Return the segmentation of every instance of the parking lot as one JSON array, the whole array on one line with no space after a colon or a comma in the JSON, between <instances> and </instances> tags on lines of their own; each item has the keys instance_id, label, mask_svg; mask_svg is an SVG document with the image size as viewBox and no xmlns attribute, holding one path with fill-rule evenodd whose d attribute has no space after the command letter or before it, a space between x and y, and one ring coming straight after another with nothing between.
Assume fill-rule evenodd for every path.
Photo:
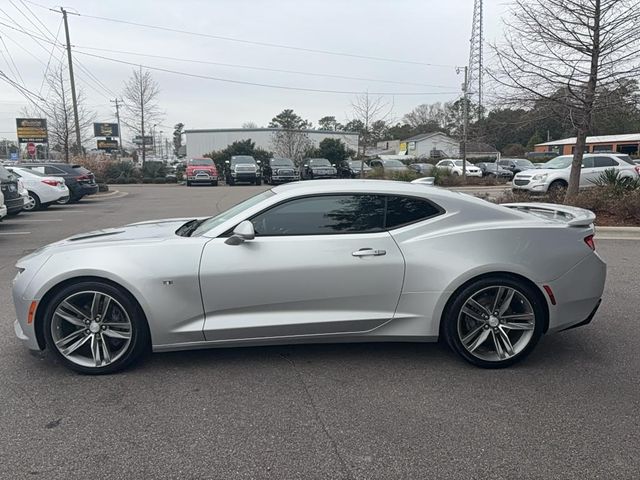
<instances>
[{"instance_id":1,"label":"parking lot","mask_svg":"<svg viewBox=\"0 0 640 480\"><path fill-rule=\"evenodd\" d=\"M12 217L0 225L0 478L108 478L117 479L150 478L200 479L259 478L287 479L306 478L385 479L427 478L450 479L575 478L634 479L640 470L640 372L638 299L640 295L640 243L636 240L601 240L597 248L610 266L602 308L591 325L544 338L529 358L517 366L506 370L481 370L463 362L439 344L357 344L237 348L156 354L121 374L99 377L79 376L54 363L52 357L30 355L14 336L10 286L16 259L35 248L77 233L149 219L208 215L224 209L267 187L186 187L178 185L116 186L120 193Z\"/></svg>"}]
</instances>

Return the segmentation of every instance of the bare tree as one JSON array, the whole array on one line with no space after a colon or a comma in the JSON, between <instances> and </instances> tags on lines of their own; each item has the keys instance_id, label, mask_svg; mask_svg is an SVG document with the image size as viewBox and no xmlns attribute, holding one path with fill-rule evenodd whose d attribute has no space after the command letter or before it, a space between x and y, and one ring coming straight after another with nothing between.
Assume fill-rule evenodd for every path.
<instances>
[{"instance_id":1,"label":"bare tree","mask_svg":"<svg viewBox=\"0 0 640 480\"><path fill-rule=\"evenodd\" d=\"M146 124L150 124L161 119L161 113L157 101L160 91L158 85L151 75L149 71L143 71L141 66L139 69L134 69L131 76L125 83L123 95L126 100L125 106L126 116L125 124L136 134L140 135L142 139L142 166L144 166L146 159L145 130Z\"/></svg>"},{"instance_id":2,"label":"bare tree","mask_svg":"<svg viewBox=\"0 0 640 480\"><path fill-rule=\"evenodd\" d=\"M306 132L312 126L310 122L295 114L292 109L285 109L273 118L268 127L279 129L272 134L272 149L275 155L291 159L299 164L305 153L313 145Z\"/></svg>"},{"instance_id":3,"label":"bare tree","mask_svg":"<svg viewBox=\"0 0 640 480\"><path fill-rule=\"evenodd\" d=\"M490 74L505 90L506 98L515 99L521 106L532 107L536 102L546 101L555 106L568 117L577 138L567 193L567 200L578 193L581 166L586 145L586 138L592 129L593 115L600 94L611 90L640 72L640 27L640 2L636 0L516 0L505 25L505 40L499 45L493 47L499 68Z\"/></svg>"},{"instance_id":4,"label":"bare tree","mask_svg":"<svg viewBox=\"0 0 640 480\"><path fill-rule=\"evenodd\" d=\"M404 115L403 120L405 123L416 129L421 128L425 126L439 128L444 128L446 123L447 107L440 102L437 102L432 104L422 104L416 107L410 112Z\"/></svg>"},{"instance_id":5,"label":"bare tree","mask_svg":"<svg viewBox=\"0 0 640 480\"><path fill-rule=\"evenodd\" d=\"M69 162L71 155L77 155L83 152L77 151L77 145L75 137L75 127L70 84L64 65L62 63L50 69L45 79L49 89L46 102L39 103L38 108L28 107L23 110L24 115L34 117L46 116L47 122L47 127L49 138L49 148L62 154L65 162ZM78 114L80 127L81 141L83 145L92 138L92 125L97 115L86 107L86 97L82 89L77 89Z\"/></svg>"},{"instance_id":6,"label":"bare tree","mask_svg":"<svg viewBox=\"0 0 640 480\"><path fill-rule=\"evenodd\" d=\"M351 102L352 110L352 116L349 123L353 125L359 125L360 132L360 140L362 144L362 151L360 177L364 178L364 162L367 146L373 141L373 125L379 126L380 122L389 123L393 108L394 107L380 97L371 97L368 93L358 96Z\"/></svg>"}]
</instances>

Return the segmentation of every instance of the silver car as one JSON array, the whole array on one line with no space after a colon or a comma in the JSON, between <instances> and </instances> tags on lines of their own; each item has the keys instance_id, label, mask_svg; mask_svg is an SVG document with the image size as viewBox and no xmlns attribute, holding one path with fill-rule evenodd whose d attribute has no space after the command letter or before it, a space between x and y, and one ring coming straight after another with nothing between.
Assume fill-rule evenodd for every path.
<instances>
[{"instance_id":1,"label":"silver car","mask_svg":"<svg viewBox=\"0 0 640 480\"><path fill-rule=\"evenodd\" d=\"M475 365L491 368L508 366L528 355L544 333L559 331L588 323L597 310L604 287L606 266L595 251L592 212L571 207L541 204L496 205L470 196L417 184L370 180L332 180L288 183L263 192L211 218L156 220L81 234L44 247L17 262L18 273L13 282L13 297L17 314L15 333L31 350L50 349L68 368L91 374L114 372L128 366L150 348L158 352L197 348L301 343L398 341L429 342L442 338L463 358Z\"/></svg>"}]
</instances>

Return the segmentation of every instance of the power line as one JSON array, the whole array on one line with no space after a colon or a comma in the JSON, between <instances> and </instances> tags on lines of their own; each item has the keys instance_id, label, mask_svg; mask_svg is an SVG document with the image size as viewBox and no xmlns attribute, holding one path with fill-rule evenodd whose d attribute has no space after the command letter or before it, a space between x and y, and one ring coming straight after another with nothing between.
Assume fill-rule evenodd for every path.
<instances>
[{"instance_id":1,"label":"power line","mask_svg":"<svg viewBox=\"0 0 640 480\"><path fill-rule=\"evenodd\" d=\"M62 18L59 23L55 38L55 42L52 46L52 48L48 59L39 91L40 94L44 85L49 69L52 57L55 50L59 35L63 22Z\"/></svg>"},{"instance_id":2,"label":"power line","mask_svg":"<svg viewBox=\"0 0 640 480\"><path fill-rule=\"evenodd\" d=\"M408 82L360 77L356 77L343 75L280 69L271 68L246 65L233 64L209 61L191 59L127 51L85 46L73 45L77 49L91 50L114 53L153 58L163 59L182 62L200 64L220 66L245 69L302 75L308 76L332 78L393 84L418 86L434 88L443 88L447 89L451 88L450 86L426 84L413 82Z\"/></svg>"},{"instance_id":3,"label":"power line","mask_svg":"<svg viewBox=\"0 0 640 480\"><path fill-rule=\"evenodd\" d=\"M184 76L237 84L255 86L278 89L322 93L345 94L355 95L367 93L372 95L389 96L420 96L425 95L456 94L459 92L375 92L330 90L287 86L244 81L191 73L140 64L89 53L85 52L76 51L77 54L83 55L142 68Z\"/></svg>"},{"instance_id":4,"label":"power line","mask_svg":"<svg viewBox=\"0 0 640 480\"><path fill-rule=\"evenodd\" d=\"M404 60L342 52L293 46L291 45L263 42L209 34L184 30L161 26L128 21L124 20L92 15L78 13L68 12L68 14L105 21L171 32L226 41L272 48L278 48L326 55L337 56L395 63L444 68L457 68L453 65L429 63L409 60ZM27 0L30 4L58 13L57 11L40 4Z\"/></svg>"}]
</instances>

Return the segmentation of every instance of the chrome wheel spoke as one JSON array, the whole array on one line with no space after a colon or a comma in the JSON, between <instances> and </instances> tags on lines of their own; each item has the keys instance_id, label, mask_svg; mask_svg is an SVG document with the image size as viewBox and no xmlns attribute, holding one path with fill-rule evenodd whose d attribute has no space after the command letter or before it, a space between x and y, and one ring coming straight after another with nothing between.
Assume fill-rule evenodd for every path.
<instances>
[{"instance_id":1,"label":"chrome wheel spoke","mask_svg":"<svg viewBox=\"0 0 640 480\"><path fill-rule=\"evenodd\" d=\"M490 330L484 329L483 328L481 332L474 341L468 346L467 347L468 351L472 353L473 352L482 344L486 341L489 336L489 334Z\"/></svg>"},{"instance_id":2,"label":"chrome wheel spoke","mask_svg":"<svg viewBox=\"0 0 640 480\"><path fill-rule=\"evenodd\" d=\"M502 315L500 318L503 320L521 320L529 322L534 320L534 315L531 313L523 313L521 314Z\"/></svg>"},{"instance_id":3,"label":"chrome wheel spoke","mask_svg":"<svg viewBox=\"0 0 640 480\"><path fill-rule=\"evenodd\" d=\"M502 325L502 327L511 330L516 330L529 331L534 330L534 324L530 323L505 322Z\"/></svg>"},{"instance_id":4,"label":"chrome wheel spoke","mask_svg":"<svg viewBox=\"0 0 640 480\"><path fill-rule=\"evenodd\" d=\"M492 313L485 307L478 302L473 298L470 298L467 302L468 305L473 307L484 314L489 315Z\"/></svg>"},{"instance_id":5,"label":"chrome wheel spoke","mask_svg":"<svg viewBox=\"0 0 640 480\"><path fill-rule=\"evenodd\" d=\"M514 354L513 346L510 339L507 334L502 328L498 328L497 333L498 331L498 337L507 353L509 356L513 356Z\"/></svg>"},{"instance_id":6,"label":"chrome wheel spoke","mask_svg":"<svg viewBox=\"0 0 640 480\"><path fill-rule=\"evenodd\" d=\"M514 289L508 289L501 302L497 308L498 315L504 315L504 314L509 308L513 300L514 296L516 292Z\"/></svg>"},{"instance_id":7,"label":"chrome wheel spoke","mask_svg":"<svg viewBox=\"0 0 640 480\"><path fill-rule=\"evenodd\" d=\"M67 322L75 326L83 327L84 328L85 327L85 323L83 320L71 315L61 311L60 309L57 309L54 314L61 318Z\"/></svg>"},{"instance_id":8,"label":"chrome wheel spoke","mask_svg":"<svg viewBox=\"0 0 640 480\"><path fill-rule=\"evenodd\" d=\"M56 341L56 346L63 348L77 339L86 335L84 330L75 330L70 334Z\"/></svg>"},{"instance_id":9,"label":"chrome wheel spoke","mask_svg":"<svg viewBox=\"0 0 640 480\"><path fill-rule=\"evenodd\" d=\"M85 320L91 320L86 314L66 300L62 302L61 303L58 308L63 308L68 311L74 313L77 317L82 319Z\"/></svg>"},{"instance_id":10,"label":"chrome wheel spoke","mask_svg":"<svg viewBox=\"0 0 640 480\"><path fill-rule=\"evenodd\" d=\"M482 316L465 305L462 310L462 312L466 315L479 322L483 322L483 324L485 320Z\"/></svg>"},{"instance_id":11,"label":"chrome wheel spoke","mask_svg":"<svg viewBox=\"0 0 640 480\"><path fill-rule=\"evenodd\" d=\"M102 334L111 338L120 339L126 340L131 338L131 333L128 331L121 331L115 330L111 328L107 328L107 329L102 331Z\"/></svg>"},{"instance_id":12,"label":"chrome wheel spoke","mask_svg":"<svg viewBox=\"0 0 640 480\"><path fill-rule=\"evenodd\" d=\"M112 363L111 362L111 355L108 344L107 340L102 336L98 336L100 346L101 346L103 358L106 364Z\"/></svg>"},{"instance_id":13,"label":"chrome wheel spoke","mask_svg":"<svg viewBox=\"0 0 640 480\"><path fill-rule=\"evenodd\" d=\"M471 332L462 339L462 343L466 346L468 347L469 343L475 338L476 338L483 329L485 325L482 325L477 328Z\"/></svg>"},{"instance_id":14,"label":"chrome wheel spoke","mask_svg":"<svg viewBox=\"0 0 640 480\"><path fill-rule=\"evenodd\" d=\"M83 333L82 337L81 337L76 341L72 344L67 347L60 350L63 355L67 356L71 354L86 343L89 338L90 340L91 336L90 335L86 335Z\"/></svg>"},{"instance_id":15,"label":"chrome wheel spoke","mask_svg":"<svg viewBox=\"0 0 640 480\"><path fill-rule=\"evenodd\" d=\"M100 341L96 335L91 335L91 351L94 363L96 367L100 367L102 362L101 355L101 350Z\"/></svg>"},{"instance_id":16,"label":"chrome wheel spoke","mask_svg":"<svg viewBox=\"0 0 640 480\"><path fill-rule=\"evenodd\" d=\"M506 354L502 346L498 335L492 330L491 329L491 334L496 353L498 354L498 356L501 360L506 358Z\"/></svg>"}]
</instances>

